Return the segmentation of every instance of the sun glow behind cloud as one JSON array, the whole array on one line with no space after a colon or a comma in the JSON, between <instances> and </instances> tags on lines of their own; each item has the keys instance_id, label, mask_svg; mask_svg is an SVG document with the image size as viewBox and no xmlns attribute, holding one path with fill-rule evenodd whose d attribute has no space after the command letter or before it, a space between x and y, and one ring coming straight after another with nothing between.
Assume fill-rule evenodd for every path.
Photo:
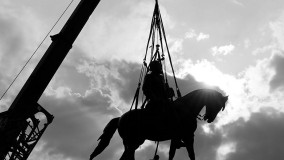
<instances>
[{"instance_id":1,"label":"sun glow behind cloud","mask_svg":"<svg viewBox=\"0 0 284 160\"><path fill-rule=\"evenodd\" d=\"M178 70L178 74L181 78L182 77L186 76L187 74L191 74L197 81L202 82L208 85L208 87L218 87L223 90L225 91L229 91L231 90L232 92L236 91L236 93L239 89L239 81L236 81L238 80L234 78L234 76L222 73L219 69L215 67L214 63L210 62L209 61L204 59L205 60L197 61L195 64L191 61L185 61L181 64L181 68ZM235 81L231 80L235 79Z\"/></svg>"},{"instance_id":2,"label":"sun glow behind cloud","mask_svg":"<svg viewBox=\"0 0 284 160\"><path fill-rule=\"evenodd\" d=\"M221 85L224 81L220 71L219 71L209 62L205 60L205 61L199 63L192 68L189 70L191 70L190 73L194 76L196 80L200 82L204 82L206 84L210 86L216 86L221 87Z\"/></svg>"}]
</instances>

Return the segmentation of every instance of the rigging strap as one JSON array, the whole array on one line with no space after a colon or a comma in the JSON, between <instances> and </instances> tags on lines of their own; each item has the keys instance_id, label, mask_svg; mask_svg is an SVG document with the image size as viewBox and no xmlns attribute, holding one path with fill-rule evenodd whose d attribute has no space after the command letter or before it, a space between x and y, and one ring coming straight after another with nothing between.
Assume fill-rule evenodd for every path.
<instances>
[{"instance_id":1,"label":"rigging strap","mask_svg":"<svg viewBox=\"0 0 284 160\"><path fill-rule=\"evenodd\" d=\"M139 78L138 86L135 92L135 93L130 109L131 110L135 104L135 109L139 108L138 107L138 100L142 82L144 77L147 73L149 69L149 65L147 65L146 60L148 53L148 49L151 48L151 52L150 63L154 60L163 61L164 59L164 44L165 46L167 51L174 80L176 90L178 98L182 97L181 96L181 95L177 82L173 66L171 57L167 43L167 41L162 19L158 3L158 0L156 0L156 2L152 18L151 24L150 31L147 43L145 55L143 60L143 64L141 70ZM168 85L167 74L163 74L165 80L165 84ZM159 41L160 45L158 43L155 47L156 36L158 37L157 41ZM146 101L142 99L142 108L144 104L145 105ZM166 68L165 61L164 62L164 70L166 73ZM159 50L159 46L161 49L162 55L160 55ZM156 51L154 54L154 49L156 46ZM164 43L163 41L164 38Z\"/></svg>"},{"instance_id":2,"label":"rigging strap","mask_svg":"<svg viewBox=\"0 0 284 160\"><path fill-rule=\"evenodd\" d=\"M154 9L153 20L155 16L156 18L156 23L155 23L158 30L160 36L160 40L162 53L162 57L164 56L163 45L162 37L163 39L164 37L165 45L167 50L170 63L170 64L172 71L173 75L176 88L176 91L179 98L181 97L181 95L177 82L174 69L173 66L171 57L168 45L167 46L167 41L164 27L162 19L159 8L158 3L158 1L156 0L155 11ZM167 78L166 81L167 83ZM151 29L152 31L152 28ZM148 44L147 45L148 47ZM146 55L145 56L146 58Z\"/></svg>"}]
</instances>

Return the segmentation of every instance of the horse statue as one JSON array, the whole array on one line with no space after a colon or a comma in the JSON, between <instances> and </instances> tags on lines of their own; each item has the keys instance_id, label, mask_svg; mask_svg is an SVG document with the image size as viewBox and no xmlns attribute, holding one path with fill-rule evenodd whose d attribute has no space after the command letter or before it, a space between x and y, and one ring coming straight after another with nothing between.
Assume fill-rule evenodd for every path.
<instances>
[{"instance_id":1,"label":"horse statue","mask_svg":"<svg viewBox=\"0 0 284 160\"><path fill-rule=\"evenodd\" d=\"M183 142L188 152L189 157L191 160L195 160L195 155L193 146L194 140L194 133L197 127L197 119L202 108L206 106L206 110L203 119L209 123L213 122L220 110L224 110L228 96L224 96L216 90L208 89L200 89L191 92L184 96L170 103L166 109L158 114L149 112L147 109L137 109L128 111L120 117L114 118L108 123L99 139L100 141L98 145L90 156L90 160L94 158L104 150L108 146L111 139L116 130L118 129L119 134L123 141L124 147L125 149L120 159L121 160L134 160L135 150L147 140L156 141L162 141L171 140L170 152L169 159L172 160L174 156L175 151L178 147L175 142Z\"/></svg>"}]
</instances>

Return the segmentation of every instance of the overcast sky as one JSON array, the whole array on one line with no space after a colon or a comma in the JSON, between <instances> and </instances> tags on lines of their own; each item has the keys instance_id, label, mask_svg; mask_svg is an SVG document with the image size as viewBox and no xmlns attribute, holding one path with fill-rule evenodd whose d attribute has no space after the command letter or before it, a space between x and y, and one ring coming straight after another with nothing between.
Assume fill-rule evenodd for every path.
<instances>
[{"instance_id":1,"label":"overcast sky","mask_svg":"<svg viewBox=\"0 0 284 160\"><path fill-rule=\"evenodd\" d=\"M210 125L200 122L195 135L196 160L253 160L284 159L284 153L284 105L284 0L159 0L160 7L175 70L178 77L178 83L183 95L195 89L207 86L217 86L230 97L225 111ZM80 160L87 159L97 144L97 140L105 126L111 118L119 116L128 110L138 83L139 74L145 51L155 0L102 0L96 9L39 101L42 106L55 116L54 121L48 128L32 153L29 160ZM0 0L0 94L2 95L22 67L71 0ZM50 43L48 38L29 64L5 96L0 102L1 112L8 108ZM115 160L120 157L123 149L122 141L116 132L109 146L97 159L108 160ZM147 141L136 153L136 160L147 160L153 157L155 149L153 143ZM79 1L75 0L66 14L51 34L57 34ZM168 141L160 145L159 154L162 160L167 159ZM184 148L177 151L175 159L180 160L189 159Z\"/></svg>"}]
</instances>

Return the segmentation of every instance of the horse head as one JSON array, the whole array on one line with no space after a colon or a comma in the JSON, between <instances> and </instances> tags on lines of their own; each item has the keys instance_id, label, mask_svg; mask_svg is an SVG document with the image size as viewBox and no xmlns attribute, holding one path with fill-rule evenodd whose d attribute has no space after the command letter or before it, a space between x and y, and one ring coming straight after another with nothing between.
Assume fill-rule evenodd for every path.
<instances>
[{"instance_id":1,"label":"horse head","mask_svg":"<svg viewBox=\"0 0 284 160\"><path fill-rule=\"evenodd\" d=\"M225 106L228 99L228 96L224 96L220 94L221 95L219 95L212 100L206 104L206 111L204 117L204 119L203 120L208 122L209 123L213 122L218 114L221 110L222 108L222 112L225 108Z\"/></svg>"}]
</instances>

